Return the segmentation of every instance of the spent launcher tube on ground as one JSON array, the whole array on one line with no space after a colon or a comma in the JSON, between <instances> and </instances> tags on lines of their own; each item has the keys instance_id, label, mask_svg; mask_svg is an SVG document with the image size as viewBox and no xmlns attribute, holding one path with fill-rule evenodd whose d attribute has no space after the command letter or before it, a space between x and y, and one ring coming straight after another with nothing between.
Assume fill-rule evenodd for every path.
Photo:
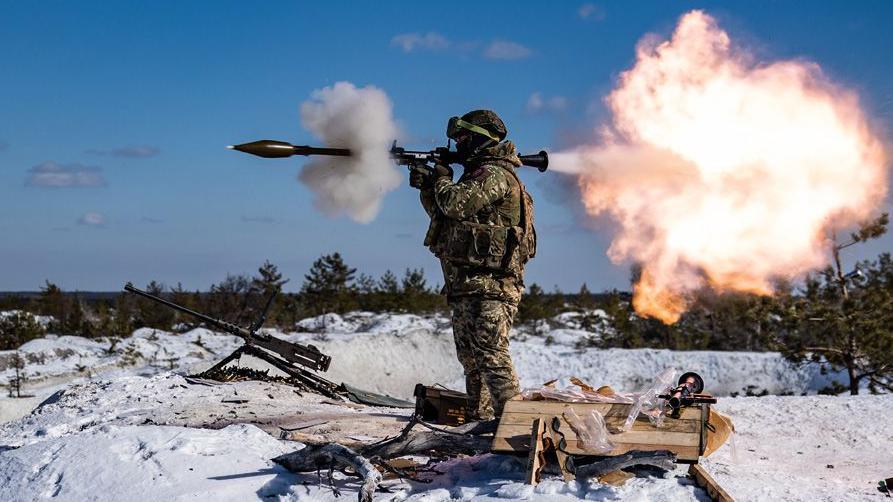
<instances>
[{"instance_id":1,"label":"spent launcher tube on ground","mask_svg":"<svg viewBox=\"0 0 893 502\"><path fill-rule=\"evenodd\" d=\"M266 158L283 158L298 155L306 156L313 155L338 156L351 156L350 149L321 147L315 147L303 145L293 145L287 142L271 140L261 140L242 144L229 146L228 148ZM391 157L400 165L413 165L420 162L438 163L447 165L459 162L458 153L445 147L439 147L430 151L411 151L398 146L395 141L390 150ZM544 173L548 167L548 155L546 151L541 151L536 154L524 155L519 157L523 165L535 168Z\"/></svg>"},{"instance_id":2,"label":"spent launcher tube on ground","mask_svg":"<svg viewBox=\"0 0 893 502\"><path fill-rule=\"evenodd\" d=\"M279 339L268 334L256 332L261 326L254 326L249 329L200 313L134 287L129 281L124 287L125 291L139 295L189 315L201 320L209 326L242 338L246 343L277 354L289 362L320 371L327 371L332 357L322 353L315 346L298 344Z\"/></svg>"}]
</instances>

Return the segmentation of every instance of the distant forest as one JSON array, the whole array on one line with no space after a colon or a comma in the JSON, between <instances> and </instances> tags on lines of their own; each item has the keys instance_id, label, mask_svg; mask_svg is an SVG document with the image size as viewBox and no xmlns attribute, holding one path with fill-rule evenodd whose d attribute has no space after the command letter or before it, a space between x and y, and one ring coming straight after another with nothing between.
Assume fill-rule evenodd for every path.
<instances>
[{"instance_id":1,"label":"distant forest","mask_svg":"<svg viewBox=\"0 0 893 502\"><path fill-rule=\"evenodd\" d=\"M780 351L794 361L828 361L850 373L850 386L834 390L856 392L860 383L867 383L875 390L893 391L893 260L886 252L873 261L860 262L855 276L831 267L807 278L801 286L777 283L775 296L728 293L720 295L706 292L695 298L691 309L673 326L635 315L630 294L619 290L592 294L584 283L578 292L547 291L531 283L519 307L515 326L549 340L549 320L563 312L579 312L580 337L576 348L655 348L677 350L717 350ZM276 265L265 261L254 275L229 275L205 292L187 291L180 285L170 286L154 281L137 287L204 314L244 326L252 324L270 296L275 297L264 326L294 331L299 320L326 313L344 313L356 310L418 314L449 313L445 299L431 287L422 269L406 269L401 277L390 271L377 278L361 273L347 264L338 252L319 257L305 276L297 294L281 291L286 280ZM46 327L24 312L0 318L0 350L13 350L29 340L49 333L90 337L127 337L140 326L182 332L199 326L195 319L149 300L127 293L86 294L64 291L47 281L38 294L0 294L0 311L19 310L53 318Z\"/></svg>"}]
</instances>

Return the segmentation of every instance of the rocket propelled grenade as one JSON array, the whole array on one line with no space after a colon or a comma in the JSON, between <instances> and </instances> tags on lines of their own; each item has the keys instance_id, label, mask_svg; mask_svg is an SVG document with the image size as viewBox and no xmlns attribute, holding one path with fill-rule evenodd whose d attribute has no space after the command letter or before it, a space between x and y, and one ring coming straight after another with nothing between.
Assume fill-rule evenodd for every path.
<instances>
[{"instance_id":1,"label":"rocket propelled grenade","mask_svg":"<svg viewBox=\"0 0 893 502\"><path fill-rule=\"evenodd\" d=\"M293 145L287 142L271 140L261 140L252 142L229 146L228 148L266 158L284 158L296 155L308 156L313 155L342 156L350 156L352 152L348 149L320 147L314 147L303 145Z\"/></svg>"},{"instance_id":2,"label":"rocket propelled grenade","mask_svg":"<svg viewBox=\"0 0 893 502\"><path fill-rule=\"evenodd\" d=\"M252 142L229 146L228 148L266 158L285 158L297 155L307 156L312 155L339 156L352 156L351 150L341 148L315 147L303 145L293 145L284 141L266 140ZM410 166L420 163L433 163L448 164L459 163L460 159L457 153L445 147L440 147L430 151L410 151L398 146L395 141L389 152L396 163L402 165ZM541 172L546 171L548 166L548 157L547 152L541 151L536 154L519 156L523 165L536 168Z\"/></svg>"}]
</instances>

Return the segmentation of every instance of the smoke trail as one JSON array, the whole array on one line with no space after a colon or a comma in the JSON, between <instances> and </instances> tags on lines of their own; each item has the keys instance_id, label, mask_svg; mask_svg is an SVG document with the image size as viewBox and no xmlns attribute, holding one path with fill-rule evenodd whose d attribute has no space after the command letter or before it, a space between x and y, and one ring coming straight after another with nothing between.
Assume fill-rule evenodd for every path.
<instances>
[{"instance_id":1,"label":"smoke trail","mask_svg":"<svg viewBox=\"0 0 893 502\"><path fill-rule=\"evenodd\" d=\"M641 278L634 288L634 306L639 313L673 323L687 309L692 293L702 288L771 294L773 278L794 278L828 263L828 229L850 226L873 215L886 196L887 166L883 144L871 129L855 94L829 81L817 64L798 60L758 64L746 50L736 47L708 14L694 10L681 18L670 40L647 36L638 45L636 64L621 75L617 87L605 98L613 119L601 129L597 143L553 156L553 169L577 174L585 208L592 215L608 214L620 224L608 253L613 262L632 261L643 265Z\"/></svg>"},{"instance_id":2,"label":"smoke trail","mask_svg":"<svg viewBox=\"0 0 893 502\"><path fill-rule=\"evenodd\" d=\"M397 137L398 129L393 119L391 102L383 91L373 86L358 88L348 82L338 82L333 86L314 91L310 99L301 104L302 124L327 146L349 148L354 154L350 157L316 157L305 164L298 178L316 194L315 205L326 214L333 216L345 214L359 223L369 223L378 214L382 198L401 183L401 175L389 157L388 148L390 142Z\"/></svg>"}]
</instances>

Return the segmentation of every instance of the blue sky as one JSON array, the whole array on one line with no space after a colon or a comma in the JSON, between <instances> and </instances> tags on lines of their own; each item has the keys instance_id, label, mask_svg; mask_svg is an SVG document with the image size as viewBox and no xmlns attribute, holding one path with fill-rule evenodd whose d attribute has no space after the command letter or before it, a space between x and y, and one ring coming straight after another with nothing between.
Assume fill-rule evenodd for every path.
<instances>
[{"instance_id":1,"label":"blue sky","mask_svg":"<svg viewBox=\"0 0 893 502\"><path fill-rule=\"evenodd\" d=\"M313 90L344 80L385 90L394 103L394 113L411 139L407 146L428 148L442 144L446 118L478 107L492 108L502 115L514 140L524 152L560 147L588 134L604 115L599 100L633 61L635 44L645 33L669 34L681 14L696 7L706 9L739 42L752 48L761 59L804 58L818 62L833 79L859 92L872 116L893 132L893 2L552 2L327 2L3 2L0 31L0 290L36 290L46 278L69 290L115 290L128 280L142 285L152 279L202 289L232 273L253 273L266 258L277 264L296 290L312 261L324 252L341 251L350 265L377 277L387 269L425 268L431 284L441 282L435 260L421 244L426 225L415 191L405 186L387 195L380 217L368 225L324 217L312 207L312 194L295 180L301 160L265 160L226 150L224 145L265 138L312 144L313 138L301 128L298 108ZM537 201L540 254L528 267L528 282L575 291L585 281L592 290L628 287L628 267L612 265L604 255L611 238L605 223L585 223L559 175L532 171L521 174ZM850 256L869 257L890 249L893 237L888 236Z\"/></svg>"}]
</instances>

